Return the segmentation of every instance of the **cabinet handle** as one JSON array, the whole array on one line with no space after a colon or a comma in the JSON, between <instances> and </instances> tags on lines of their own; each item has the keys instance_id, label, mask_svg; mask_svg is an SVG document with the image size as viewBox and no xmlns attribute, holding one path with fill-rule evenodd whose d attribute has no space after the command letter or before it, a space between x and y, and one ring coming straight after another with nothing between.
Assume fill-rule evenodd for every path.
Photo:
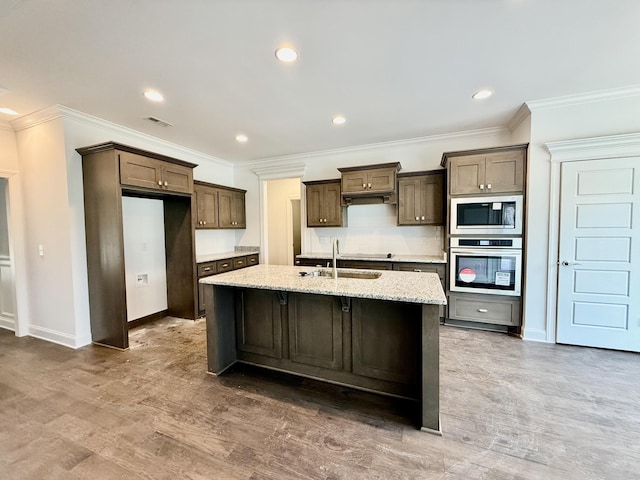
<instances>
[{"instance_id":1,"label":"cabinet handle","mask_svg":"<svg viewBox=\"0 0 640 480\"><path fill-rule=\"evenodd\" d=\"M238 266L239 265L241 265L245 262L241 261L237 261Z\"/></svg>"},{"instance_id":2,"label":"cabinet handle","mask_svg":"<svg viewBox=\"0 0 640 480\"><path fill-rule=\"evenodd\" d=\"M368 188L371 189L372 187L371 183L368 183Z\"/></svg>"},{"instance_id":3,"label":"cabinet handle","mask_svg":"<svg viewBox=\"0 0 640 480\"><path fill-rule=\"evenodd\" d=\"M488 185L487 183L487 189L489 189L489 191L492 187L493 186L489 183Z\"/></svg>"},{"instance_id":4,"label":"cabinet handle","mask_svg":"<svg viewBox=\"0 0 640 480\"><path fill-rule=\"evenodd\" d=\"M221 266L224 268L228 267L228 265L230 264L226 263Z\"/></svg>"},{"instance_id":5,"label":"cabinet handle","mask_svg":"<svg viewBox=\"0 0 640 480\"><path fill-rule=\"evenodd\" d=\"M417 272L422 272L422 270L420 269L415 269L412 271Z\"/></svg>"},{"instance_id":6,"label":"cabinet handle","mask_svg":"<svg viewBox=\"0 0 640 480\"><path fill-rule=\"evenodd\" d=\"M211 269L211 267L207 267L203 269L203 271L207 272L205 271L210 271Z\"/></svg>"},{"instance_id":7,"label":"cabinet handle","mask_svg":"<svg viewBox=\"0 0 640 480\"><path fill-rule=\"evenodd\" d=\"M422 216L421 219L422 220L424 221L425 220L425 216Z\"/></svg>"},{"instance_id":8,"label":"cabinet handle","mask_svg":"<svg viewBox=\"0 0 640 480\"><path fill-rule=\"evenodd\" d=\"M419 219L418 215L417 217L416 215L415 220L418 221Z\"/></svg>"},{"instance_id":9,"label":"cabinet handle","mask_svg":"<svg viewBox=\"0 0 640 480\"><path fill-rule=\"evenodd\" d=\"M162 181L160 180L158 180L158 185L161 186L162 186Z\"/></svg>"},{"instance_id":10,"label":"cabinet handle","mask_svg":"<svg viewBox=\"0 0 640 480\"><path fill-rule=\"evenodd\" d=\"M203 225L206 225L207 222L205 221L203 221Z\"/></svg>"},{"instance_id":11,"label":"cabinet handle","mask_svg":"<svg viewBox=\"0 0 640 480\"><path fill-rule=\"evenodd\" d=\"M362 186L363 189L366 189L367 188L365 183L363 183Z\"/></svg>"},{"instance_id":12,"label":"cabinet handle","mask_svg":"<svg viewBox=\"0 0 640 480\"><path fill-rule=\"evenodd\" d=\"M164 181L164 186L167 187L168 185L168 181Z\"/></svg>"},{"instance_id":13,"label":"cabinet handle","mask_svg":"<svg viewBox=\"0 0 640 480\"><path fill-rule=\"evenodd\" d=\"M476 310L480 313L488 313L488 309L483 308L479 308Z\"/></svg>"},{"instance_id":14,"label":"cabinet handle","mask_svg":"<svg viewBox=\"0 0 640 480\"><path fill-rule=\"evenodd\" d=\"M484 190L484 184L480 184L479 186L480 190Z\"/></svg>"}]
</instances>

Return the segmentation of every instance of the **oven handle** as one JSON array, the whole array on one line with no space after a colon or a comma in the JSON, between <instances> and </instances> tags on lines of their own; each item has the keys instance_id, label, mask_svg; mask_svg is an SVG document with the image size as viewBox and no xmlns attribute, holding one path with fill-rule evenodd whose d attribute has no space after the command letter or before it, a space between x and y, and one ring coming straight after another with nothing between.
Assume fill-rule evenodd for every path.
<instances>
[{"instance_id":1,"label":"oven handle","mask_svg":"<svg viewBox=\"0 0 640 480\"><path fill-rule=\"evenodd\" d=\"M450 248L450 254L478 255L482 255L484 256L488 255L503 254L522 255L522 249L518 249L497 247L493 249L482 249L459 247Z\"/></svg>"}]
</instances>

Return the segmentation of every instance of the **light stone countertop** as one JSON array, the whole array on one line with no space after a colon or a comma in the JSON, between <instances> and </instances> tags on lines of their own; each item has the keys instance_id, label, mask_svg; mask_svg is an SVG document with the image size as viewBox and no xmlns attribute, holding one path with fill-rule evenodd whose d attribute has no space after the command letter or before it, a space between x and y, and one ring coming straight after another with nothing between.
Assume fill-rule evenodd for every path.
<instances>
[{"instance_id":1,"label":"light stone countertop","mask_svg":"<svg viewBox=\"0 0 640 480\"><path fill-rule=\"evenodd\" d=\"M200 263L221 260L240 257L249 255L258 254L260 251L231 251L233 252L228 252L209 254L200 255L196 255L196 263Z\"/></svg>"},{"instance_id":2,"label":"light stone countertop","mask_svg":"<svg viewBox=\"0 0 640 480\"><path fill-rule=\"evenodd\" d=\"M366 298L415 303L446 305L446 298L439 278L436 273L427 273L392 271L376 272L382 275L376 279L333 278L318 276L300 276L300 272L309 272L317 269L313 267L304 267L269 265L258 265L204 278L199 283L223 286L240 287L350 297ZM372 273L372 270L338 269L339 271Z\"/></svg>"},{"instance_id":3,"label":"light stone countertop","mask_svg":"<svg viewBox=\"0 0 640 480\"><path fill-rule=\"evenodd\" d=\"M369 261L415 263L439 263L446 264L446 257L444 251L443 254L439 256L431 255L403 255L405 254L394 255L390 258L388 258L378 255L367 256L367 254L353 254L346 253L337 255L337 259L342 260L356 260ZM299 255L295 258L302 259L332 260L332 253L308 253Z\"/></svg>"}]
</instances>

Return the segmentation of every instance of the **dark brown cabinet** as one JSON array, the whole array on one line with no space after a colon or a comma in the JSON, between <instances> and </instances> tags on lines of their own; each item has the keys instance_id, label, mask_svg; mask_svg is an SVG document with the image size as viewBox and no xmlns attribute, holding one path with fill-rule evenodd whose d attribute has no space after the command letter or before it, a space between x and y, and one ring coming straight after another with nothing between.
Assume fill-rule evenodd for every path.
<instances>
[{"instance_id":1,"label":"dark brown cabinet","mask_svg":"<svg viewBox=\"0 0 640 480\"><path fill-rule=\"evenodd\" d=\"M515 146L464 152L452 152L444 154L442 164L449 167L449 181L450 195L520 193L524 191L524 180L526 149L526 145L517 145Z\"/></svg>"},{"instance_id":2,"label":"dark brown cabinet","mask_svg":"<svg viewBox=\"0 0 640 480\"><path fill-rule=\"evenodd\" d=\"M432 172L418 172L398 175L398 203L397 224L402 226L409 225L443 225L445 221L445 179L444 170Z\"/></svg>"},{"instance_id":3,"label":"dark brown cabinet","mask_svg":"<svg viewBox=\"0 0 640 480\"><path fill-rule=\"evenodd\" d=\"M219 228L226 228L235 229L246 228L245 198L246 190L226 188L218 188L218 212Z\"/></svg>"},{"instance_id":4,"label":"dark brown cabinet","mask_svg":"<svg viewBox=\"0 0 640 480\"><path fill-rule=\"evenodd\" d=\"M236 294L236 337L238 350L245 352L277 358L282 358L282 332L281 309L278 293L269 290L247 289L237 289Z\"/></svg>"},{"instance_id":5,"label":"dark brown cabinet","mask_svg":"<svg viewBox=\"0 0 640 480\"><path fill-rule=\"evenodd\" d=\"M170 163L143 155L125 151L118 152L120 165L120 180L121 184L145 188L152 190L158 190L179 193L191 194L193 190L193 180L192 167Z\"/></svg>"},{"instance_id":6,"label":"dark brown cabinet","mask_svg":"<svg viewBox=\"0 0 640 480\"><path fill-rule=\"evenodd\" d=\"M288 298L288 314L290 359L294 362L321 367L340 370L343 364L342 312L340 301L335 297L307 294L289 293Z\"/></svg>"},{"instance_id":7,"label":"dark brown cabinet","mask_svg":"<svg viewBox=\"0 0 640 480\"><path fill-rule=\"evenodd\" d=\"M307 224L308 227L337 227L344 226L343 219L344 221L343 208L341 205L340 184L340 180L325 180L321 181L315 181L303 182L306 186Z\"/></svg>"},{"instance_id":8,"label":"dark brown cabinet","mask_svg":"<svg viewBox=\"0 0 640 480\"><path fill-rule=\"evenodd\" d=\"M181 160L112 142L76 149L82 156L83 179L90 317L92 342L121 349L129 348L123 230L122 195L131 195L161 199L163 204L167 289L167 314L177 317L195 319L198 315L194 233L192 226L193 203L192 194L192 170L195 165Z\"/></svg>"},{"instance_id":9,"label":"dark brown cabinet","mask_svg":"<svg viewBox=\"0 0 640 480\"><path fill-rule=\"evenodd\" d=\"M197 263L197 270L198 280L205 277L251 266L259 264L259 254L251 254L244 256L240 256L205 262ZM198 300L199 314L204 315L206 308L204 290L207 287L203 284L198 283Z\"/></svg>"},{"instance_id":10,"label":"dark brown cabinet","mask_svg":"<svg viewBox=\"0 0 640 480\"><path fill-rule=\"evenodd\" d=\"M214 229L218 228L218 193L217 189L202 184L198 182L194 182L194 191L196 199L196 223L195 228L202 229Z\"/></svg>"},{"instance_id":11,"label":"dark brown cabinet","mask_svg":"<svg viewBox=\"0 0 640 480\"><path fill-rule=\"evenodd\" d=\"M197 209L197 214L195 220L195 229L219 229L223 228L236 229L246 228L245 197L246 191L200 181L195 181L194 185Z\"/></svg>"},{"instance_id":12,"label":"dark brown cabinet","mask_svg":"<svg viewBox=\"0 0 640 480\"><path fill-rule=\"evenodd\" d=\"M342 173L342 194L359 194L373 192L386 192L395 191L396 179L396 175L399 169L399 163L390 163L360 167L350 167L337 169Z\"/></svg>"}]
</instances>

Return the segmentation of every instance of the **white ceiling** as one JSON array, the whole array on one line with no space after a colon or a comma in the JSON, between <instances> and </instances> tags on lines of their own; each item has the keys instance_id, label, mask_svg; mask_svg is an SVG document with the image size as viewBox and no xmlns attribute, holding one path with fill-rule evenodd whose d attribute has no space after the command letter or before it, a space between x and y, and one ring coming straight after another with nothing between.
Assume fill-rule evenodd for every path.
<instances>
[{"instance_id":1,"label":"white ceiling","mask_svg":"<svg viewBox=\"0 0 640 480\"><path fill-rule=\"evenodd\" d=\"M57 103L229 161L237 162L505 125L524 102L640 84L640 0L63 0L0 0L0 88L0 107L10 107L24 115ZM275 61L274 49L286 42L300 51L299 62L288 65ZM150 87L160 90L166 98L162 104L151 104L141 93ZM484 86L496 90L493 98L474 102L470 95ZM340 112L349 119L343 127L331 125L331 117ZM153 115L174 125L164 128L143 119ZM234 138L239 131L249 135L249 143L239 145ZM13 118L0 114L0 122Z\"/></svg>"}]
</instances>

